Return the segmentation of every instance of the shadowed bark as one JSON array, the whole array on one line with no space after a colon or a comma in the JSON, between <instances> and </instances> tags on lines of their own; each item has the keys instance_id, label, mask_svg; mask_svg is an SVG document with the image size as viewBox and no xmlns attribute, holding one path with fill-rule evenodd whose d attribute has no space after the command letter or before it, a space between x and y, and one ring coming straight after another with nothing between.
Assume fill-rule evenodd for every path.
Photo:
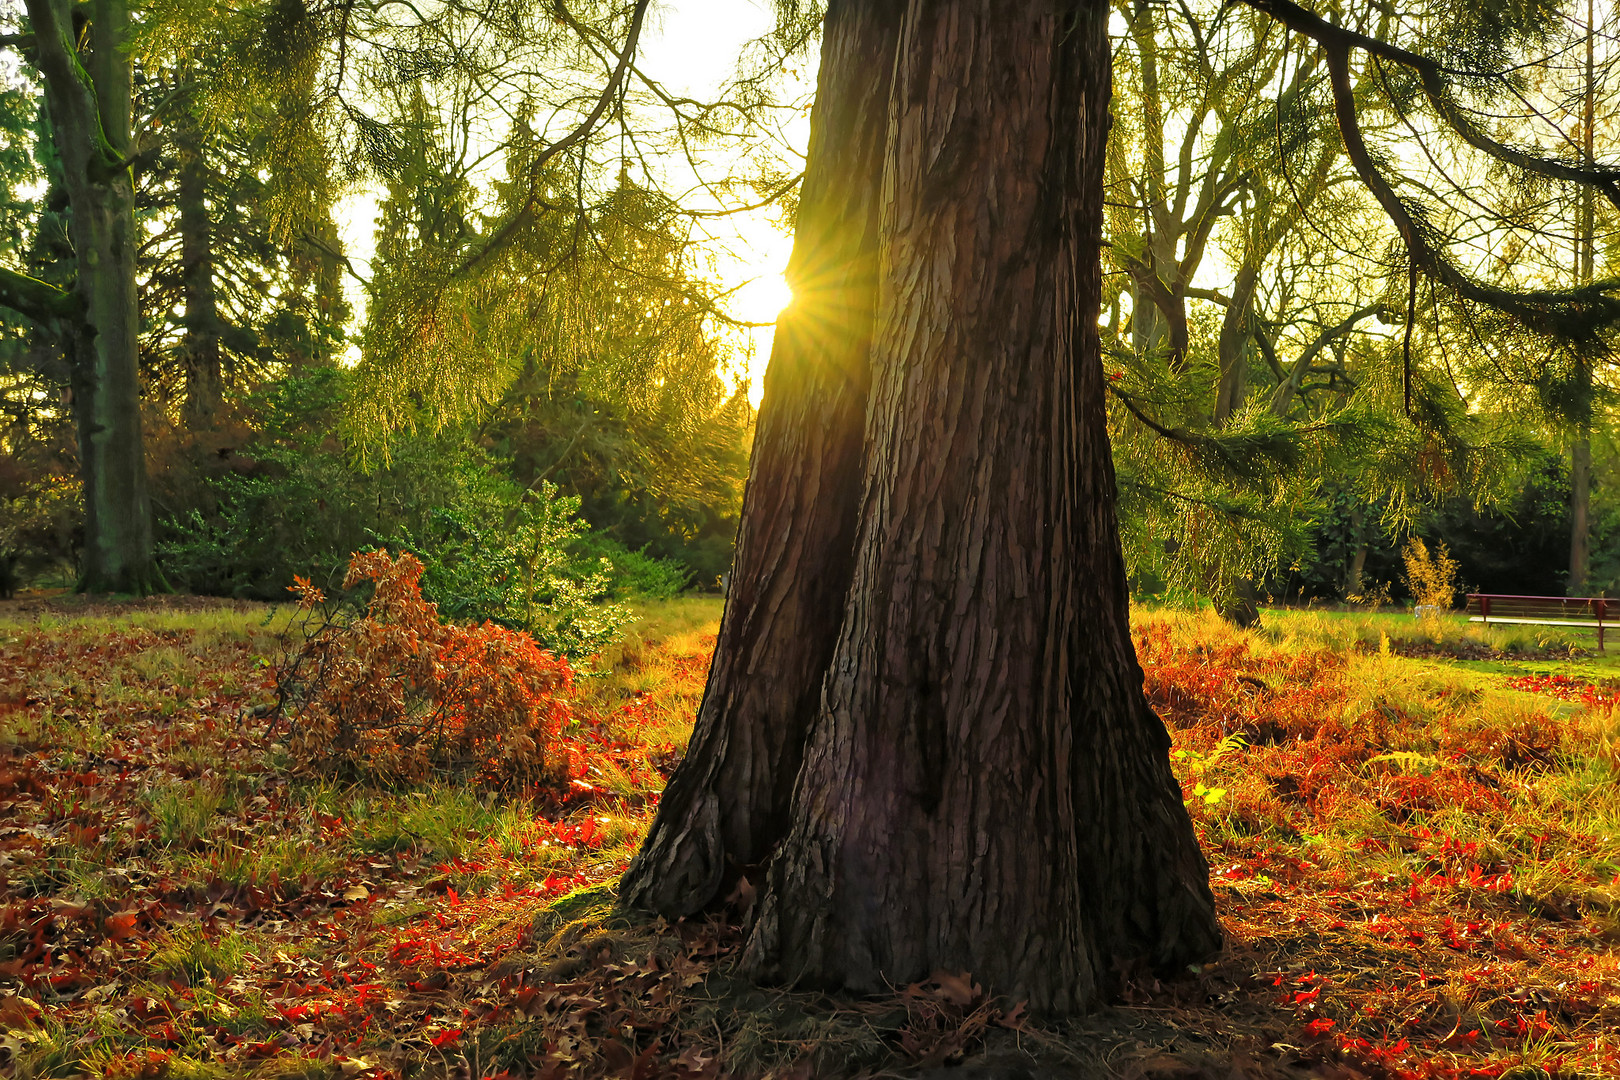
<instances>
[{"instance_id":1,"label":"shadowed bark","mask_svg":"<svg viewBox=\"0 0 1620 1080\"><path fill-rule=\"evenodd\" d=\"M1066 1014L1094 1003L1122 963L1180 964L1220 945L1205 866L1168 764L1168 735L1145 701L1129 633L1097 331L1102 175L1109 79L1105 4L1033 4L1014 13L988 0L912 5L903 30L891 107L866 477L854 583L794 800L794 825L773 861L747 961L760 976L871 991L924 978L936 969L964 970L1041 1011Z\"/></svg>"},{"instance_id":2,"label":"shadowed bark","mask_svg":"<svg viewBox=\"0 0 1620 1080\"><path fill-rule=\"evenodd\" d=\"M627 902L668 915L689 914L712 902L745 866L763 861L782 836L809 725L817 712L822 680L837 637L853 563L873 311L883 137L898 18L897 3L833 0L826 16L821 79L812 118L809 156L788 277L795 299L779 320L767 374L728 600L711 673L686 756L664 793L647 842L623 879L620 894Z\"/></svg>"},{"instance_id":3,"label":"shadowed bark","mask_svg":"<svg viewBox=\"0 0 1620 1080\"><path fill-rule=\"evenodd\" d=\"M208 168L202 150L200 134L194 130L183 130L176 140L179 162L177 202L184 303L184 337L181 347L185 376L184 421L192 431L212 426L221 406L223 394L223 374L221 338L213 257L213 225L207 201Z\"/></svg>"},{"instance_id":4,"label":"shadowed bark","mask_svg":"<svg viewBox=\"0 0 1620 1080\"><path fill-rule=\"evenodd\" d=\"M773 856L745 964L757 977L871 992L959 969L1045 1013L1070 1013L1095 1003L1122 966L1182 964L1220 944L1205 865L1168 762L1169 736L1146 702L1130 638L1098 337L1102 188L1109 79L1105 3L1049 0L1012 10L991 0L913 1L900 24L890 80L884 7L832 7L809 177L837 188L807 187L794 260L803 274L817 251L846 250L840 295L850 297L837 351L811 351L810 292L802 293L773 355L734 583L697 732L620 895L668 914L696 910L724 888L730 866ZM875 303L861 298L874 252ZM864 407L864 448L849 428Z\"/></svg>"}]
</instances>

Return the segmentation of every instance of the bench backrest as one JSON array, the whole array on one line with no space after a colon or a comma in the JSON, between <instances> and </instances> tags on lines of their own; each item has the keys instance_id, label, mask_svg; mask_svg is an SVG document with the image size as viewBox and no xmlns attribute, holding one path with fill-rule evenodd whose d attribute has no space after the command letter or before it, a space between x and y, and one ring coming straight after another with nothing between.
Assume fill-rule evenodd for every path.
<instances>
[{"instance_id":1,"label":"bench backrest","mask_svg":"<svg viewBox=\"0 0 1620 1080\"><path fill-rule=\"evenodd\" d=\"M1468 612L1474 615L1527 618L1576 619L1620 622L1620 599L1595 597L1574 598L1496 594L1468 594Z\"/></svg>"}]
</instances>

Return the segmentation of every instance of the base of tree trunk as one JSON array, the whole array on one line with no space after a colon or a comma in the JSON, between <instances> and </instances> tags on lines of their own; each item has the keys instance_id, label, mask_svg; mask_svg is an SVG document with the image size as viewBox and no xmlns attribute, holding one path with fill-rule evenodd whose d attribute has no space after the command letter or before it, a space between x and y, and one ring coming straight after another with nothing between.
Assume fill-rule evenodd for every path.
<instances>
[{"instance_id":1,"label":"base of tree trunk","mask_svg":"<svg viewBox=\"0 0 1620 1080\"><path fill-rule=\"evenodd\" d=\"M1219 599L1216 604L1217 615L1239 629L1247 629L1259 625L1260 615L1258 604L1258 591L1252 579L1244 577L1232 583L1231 595Z\"/></svg>"}]
</instances>

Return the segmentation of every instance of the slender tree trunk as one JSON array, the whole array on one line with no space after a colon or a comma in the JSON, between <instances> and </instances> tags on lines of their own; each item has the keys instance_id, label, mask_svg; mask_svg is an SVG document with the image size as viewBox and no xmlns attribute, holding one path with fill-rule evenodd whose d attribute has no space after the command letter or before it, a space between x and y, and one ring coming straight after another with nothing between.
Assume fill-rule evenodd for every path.
<instances>
[{"instance_id":1,"label":"slender tree trunk","mask_svg":"<svg viewBox=\"0 0 1620 1080\"><path fill-rule=\"evenodd\" d=\"M1353 554L1346 573L1344 590L1346 600L1358 599L1363 595L1365 566L1368 553L1368 545L1363 534L1365 520L1364 509L1358 504L1353 506L1350 512L1350 520Z\"/></svg>"},{"instance_id":2,"label":"slender tree trunk","mask_svg":"<svg viewBox=\"0 0 1620 1080\"><path fill-rule=\"evenodd\" d=\"M786 830L793 783L838 632L854 562L873 311L883 138L899 16L895 0L831 0L826 16L821 72L789 278L795 298L778 323L765 386L728 600L709 680L685 760L671 779L644 847L623 879L620 894L627 902L674 916L706 906L746 866L764 861Z\"/></svg>"},{"instance_id":3,"label":"slender tree trunk","mask_svg":"<svg viewBox=\"0 0 1620 1080\"><path fill-rule=\"evenodd\" d=\"M1226 307L1218 341L1218 361L1219 371L1213 419L1217 426L1224 426L1242 405L1248 379L1248 370L1245 358L1252 335L1252 306L1258 283L1259 265L1243 265L1233 283L1231 301Z\"/></svg>"},{"instance_id":4,"label":"slender tree trunk","mask_svg":"<svg viewBox=\"0 0 1620 1080\"><path fill-rule=\"evenodd\" d=\"M75 391L85 498L86 542L81 588L89 591L149 592L154 584L151 522L140 414L133 179L125 162L130 150L130 65L123 48L129 20L123 0L90 0L84 5L65 0L27 0L53 133L71 212L70 234L76 254L76 290L83 303L83 322L68 348L76 364ZM88 26L82 51L74 17L88 14Z\"/></svg>"},{"instance_id":5,"label":"slender tree trunk","mask_svg":"<svg viewBox=\"0 0 1620 1080\"><path fill-rule=\"evenodd\" d=\"M1590 561L1591 450L1590 445L1590 423L1589 419L1578 426L1571 454L1571 541L1566 596L1584 596L1587 591ZM1586 168L1594 165L1595 85L1595 2L1588 0L1583 121L1583 157ZM1595 201L1593 191L1583 187L1579 196L1577 250L1577 271L1582 284L1590 284L1593 278L1595 257ZM1592 385L1592 370L1589 362L1582 361L1580 371L1589 410Z\"/></svg>"},{"instance_id":6,"label":"slender tree trunk","mask_svg":"<svg viewBox=\"0 0 1620 1080\"><path fill-rule=\"evenodd\" d=\"M180 350L185 367L185 397L183 413L187 426L195 430L212 426L223 399L223 377L218 309L214 273L212 223L206 200L208 174L197 131L186 131L176 140L179 159L178 190L178 220L181 244L185 336Z\"/></svg>"},{"instance_id":7,"label":"slender tree trunk","mask_svg":"<svg viewBox=\"0 0 1620 1080\"><path fill-rule=\"evenodd\" d=\"M1248 381L1246 354L1252 335L1252 305L1258 282L1259 266L1252 261L1241 267L1232 287L1231 301L1226 308L1218 340L1218 377L1212 419L1216 427L1225 426L1241 406ZM1258 587L1251 576L1244 574L1231 581L1218 597L1215 606L1222 618L1241 628L1257 625L1260 620Z\"/></svg>"},{"instance_id":8,"label":"slender tree trunk","mask_svg":"<svg viewBox=\"0 0 1620 1080\"><path fill-rule=\"evenodd\" d=\"M790 827L772 859L746 962L758 976L868 991L913 981L941 968L966 971L1046 1013L1069 1013L1094 1003L1121 966L1182 964L1220 945L1205 866L1168 763L1168 734L1146 702L1130 639L1098 338L1102 181L1109 87L1108 6L1098 0L1047 0L1010 9L994 0L912 0L901 31L885 141L877 304L854 566L837 626L831 664L807 665L802 654L825 643L804 637L793 655L769 652L738 674L753 641L724 626L709 694L822 666L827 670L792 797ZM630 878L633 901L658 892L647 881L668 876L678 896L718 869L654 836ZM859 50L826 55L822 87L883 91ZM681 771L705 776L717 744L695 740ZM740 717L733 726L799 720L788 711ZM847 504L830 499L813 511L846 517ZM676 820L720 821L718 793L712 811ZM865 171L841 178L849 188L871 180Z\"/></svg>"},{"instance_id":9,"label":"slender tree trunk","mask_svg":"<svg viewBox=\"0 0 1620 1080\"><path fill-rule=\"evenodd\" d=\"M1585 596L1587 592L1590 560L1590 536L1589 513L1591 498L1591 454L1589 430L1582 428L1571 450L1571 538L1569 572L1566 589L1567 596Z\"/></svg>"}]
</instances>

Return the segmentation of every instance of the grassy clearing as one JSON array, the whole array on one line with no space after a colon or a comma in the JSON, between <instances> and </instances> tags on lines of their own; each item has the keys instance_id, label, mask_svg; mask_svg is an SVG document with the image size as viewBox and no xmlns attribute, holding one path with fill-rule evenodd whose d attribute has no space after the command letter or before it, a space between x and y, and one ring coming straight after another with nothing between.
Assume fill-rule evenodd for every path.
<instances>
[{"instance_id":1,"label":"grassy clearing","mask_svg":"<svg viewBox=\"0 0 1620 1080\"><path fill-rule=\"evenodd\" d=\"M1236 633L1208 615L1140 611L1135 625L1150 696L1170 727L1183 786L1209 859L1230 948L1210 964L1174 976L1124 973L1121 1006L1058 1027L1036 1028L965 980L948 977L861 1002L753 988L731 974L742 931L724 920L666 926L616 914L611 886L642 837L660 786L684 746L714 641L720 602L691 598L656 605L579 680L565 748L589 765L569 791L482 792L452 778L408 788L331 782L300 774L260 715L281 616L259 607L0 608L0 1057L15 1077L144 1077L831 1076L967 1059L1027 1068L1032 1052L1061 1076L1491 1078L1527 1064L1563 1080L1620 1073L1620 730L1604 657L1554 661L1559 643L1536 639L1537 659L1504 658L1521 639L1467 625L1415 628L1411 617L1268 612L1262 632ZM1492 660L1462 662L1415 648L1419 632L1488 646Z\"/></svg>"},{"instance_id":2,"label":"grassy clearing","mask_svg":"<svg viewBox=\"0 0 1620 1080\"><path fill-rule=\"evenodd\" d=\"M1261 634L1273 642L1300 647L1342 649L1378 649L1385 639L1396 652L1446 656L1450 658L1504 658L1524 660L1563 661L1595 651L1595 634L1591 631L1545 626L1470 622L1465 614L1458 612L1420 619L1407 612L1347 610L1270 608L1263 610Z\"/></svg>"}]
</instances>

